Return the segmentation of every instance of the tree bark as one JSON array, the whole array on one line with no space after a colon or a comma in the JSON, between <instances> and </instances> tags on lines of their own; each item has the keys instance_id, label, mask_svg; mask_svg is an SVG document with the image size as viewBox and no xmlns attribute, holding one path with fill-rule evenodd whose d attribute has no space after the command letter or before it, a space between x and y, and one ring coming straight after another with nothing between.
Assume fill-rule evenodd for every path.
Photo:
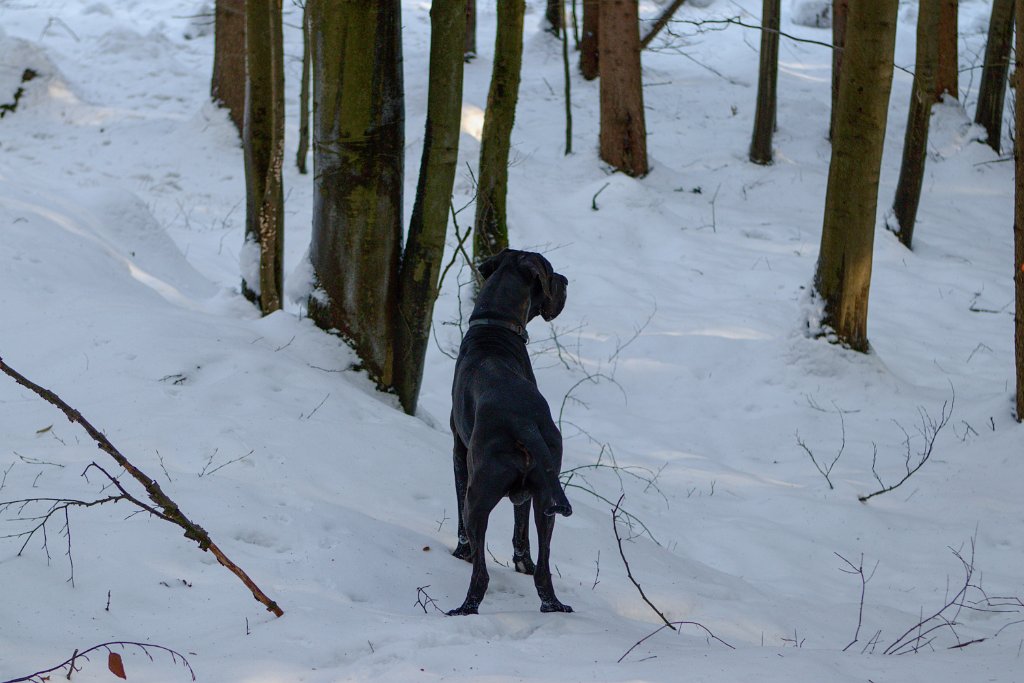
<instances>
[{"instance_id":1,"label":"tree bark","mask_svg":"<svg viewBox=\"0 0 1024 683\"><path fill-rule=\"evenodd\" d=\"M593 80L599 76L599 34L600 0L583 0L583 22L582 35L580 43L580 59L579 66L584 79Z\"/></svg>"},{"instance_id":2,"label":"tree bark","mask_svg":"<svg viewBox=\"0 0 1024 683\"><path fill-rule=\"evenodd\" d=\"M476 41L476 0L466 0L466 25L464 49L465 61L469 61L475 57L477 52Z\"/></svg>"},{"instance_id":3,"label":"tree bark","mask_svg":"<svg viewBox=\"0 0 1024 683\"><path fill-rule=\"evenodd\" d=\"M839 81L842 68L847 18L849 11L849 0L833 0L833 20L832 24L833 36L832 69L832 104L828 140L833 138L838 97Z\"/></svg>"},{"instance_id":4,"label":"tree bark","mask_svg":"<svg viewBox=\"0 0 1024 683\"><path fill-rule=\"evenodd\" d=\"M211 99L229 110L229 115L240 134L244 125L245 91L245 0L216 0L215 19L214 61L211 83Z\"/></svg>"},{"instance_id":5,"label":"tree bark","mask_svg":"<svg viewBox=\"0 0 1024 683\"><path fill-rule=\"evenodd\" d=\"M912 248L913 233L920 199L927 154L927 144L931 110L935 97L935 85L939 54L939 27L942 0L919 0L916 42L916 63L904 143L902 162L893 205L893 219L888 226L908 249Z\"/></svg>"},{"instance_id":6,"label":"tree bark","mask_svg":"<svg viewBox=\"0 0 1024 683\"><path fill-rule=\"evenodd\" d=\"M942 94L947 93L952 99L958 99L959 94L958 90L959 86L958 73L959 68L958 57L958 0L941 0L938 24L938 62L934 87L936 101L941 101Z\"/></svg>"},{"instance_id":7,"label":"tree bark","mask_svg":"<svg viewBox=\"0 0 1024 683\"><path fill-rule=\"evenodd\" d=\"M975 122L985 128L988 134L987 142L998 154L1001 146L1001 134L1002 120L1013 30L1014 0L993 0L987 43L976 111Z\"/></svg>"},{"instance_id":8,"label":"tree bark","mask_svg":"<svg viewBox=\"0 0 1024 683\"><path fill-rule=\"evenodd\" d=\"M509 154L521 73L525 0L500 0L497 9L497 32L493 67L481 140L474 236L474 261L478 263L508 247L508 236L506 208Z\"/></svg>"},{"instance_id":9,"label":"tree bark","mask_svg":"<svg viewBox=\"0 0 1024 683\"><path fill-rule=\"evenodd\" d=\"M546 30L557 36L560 34L563 24L563 4L564 0L547 0L545 15L545 19L547 23Z\"/></svg>"},{"instance_id":10,"label":"tree bark","mask_svg":"<svg viewBox=\"0 0 1024 683\"><path fill-rule=\"evenodd\" d=\"M813 288L824 304L823 325L832 329L840 341L859 351L868 351L867 316L879 177L892 75L898 0L880 0L874 3L851 3L846 28L844 56L840 79L821 242Z\"/></svg>"},{"instance_id":11,"label":"tree bark","mask_svg":"<svg viewBox=\"0 0 1024 683\"><path fill-rule=\"evenodd\" d=\"M284 136L284 72L281 0L246 0L246 66L247 80L243 140L246 186L246 243L257 248L259 254L258 277L256 282L247 282L243 273L242 292L252 301L257 303L264 316L281 308L283 284L283 200L282 171Z\"/></svg>"},{"instance_id":12,"label":"tree bark","mask_svg":"<svg viewBox=\"0 0 1024 683\"><path fill-rule=\"evenodd\" d=\"M309 119L310 97L310 73L311 67L309 13L309 4L316 0L306 0L302 13L303 41L303 56L301 76L299 112L300 114L298 147L296 160L297 168L301 174L307 174L307 161L309 146Z\"/></svg>"},{"instance_id":13,"label":"tree bark","mask_svg":"<svg viewBox=\"0 0 1024 683\"><path fill-rule=\"evenodd\" d=\"M773 160L772 149L772 138L776 120L778 59L780 16L780 0L763 0L763 6L758 91L753 133L749 154L750 160L755 163L765 165L771 164Z\"/></svg>"},{"instance_id":14,"label":"tree bark","mask_svg":"<svg viewBox=\"0 0 1024 683\"><path fill-rule=\"evenodd\" d=\"M1016 418L1019 422L1024 420L1024 133L1024 87L1021 83L1022 66L1024 68L1024 3L1019 3L1015 10L1016 29L1015 72L1019 74L1015 82L1015 130L1019 132L1014 137L1015 177L1014 238L1015 327L1016 407Z\"/></svg>"},{"instance_id":15,"label":"tree bark","mask_svg":"<svg viewBox=\"0 0 1024 683\"><path fill-rule=\"evenodd\" d=\"M600 4L599 39L601 72L600 87L600 155L603 160L629 175L636 177L645 175L648 171L645 118L643 100L637 0L603 0Z\"/></svg>"},{"instance_id":16,"label":"tree bark","mask_svg":"<svg viewBox=\"0 0 1024 683\"><path fill-rule=\"evenodd\" d=\"M415 413L420 391L434 305L438 292L438 278L444 251L452 189L456 172L460 136L464 54L462 50L466 28L465 0L433 3L431 10L431 37L427 115L418 185L399 279L399 318L396 327L395 387L404 410L409 414Z\"/></svg>"},{"instance_id":17,"label":"tree bark","mask_svg":"<svg viewBox=\"0 0 1024 683\"><path fill-rule=\"evenodd\" d=\"M339 331L353 345L370 377L386 388L392 386L398 270L403 217L404 99L403 95L400 0L382 0L370 3L359 0L313 3L311 20L314 104L313 112L314 182L313 231L310 256L319 290L309 299L309 315L321 328Z\"/></svg>"}]
</instances>

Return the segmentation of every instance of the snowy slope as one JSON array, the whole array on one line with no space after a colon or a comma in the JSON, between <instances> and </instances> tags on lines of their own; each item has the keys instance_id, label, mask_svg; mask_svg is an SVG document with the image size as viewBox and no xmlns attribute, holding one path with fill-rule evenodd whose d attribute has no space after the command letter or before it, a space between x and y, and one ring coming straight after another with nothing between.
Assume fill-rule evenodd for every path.
<instances>
[{"instance_id":1,"label":"snowy slope","mask_svg":"<svg viewBox=\"0 0 1024 683\"><path fill-rule=\"evenodd\" d=\"M736 26L702 33L683 23L644 59L652 173L642 181L612 174L596 157L598 85L573 77L574 154L565 157L560 48L540 27L542 2L531 0L510 187L510 225L516 247L541 250L570 281L568 306L553 324L533 323L531 348L540 384L562 425L575 515L559 520L553 546L556 588L574 615L541 615L531 579L509 570L512 508L501 504L490 521L491 586L479 616L453 619L416 605L419 586L445 610L461 603L471 568L448 556L456 538L447 413L459 317L458 267L444 283L418 418L407 417L351 368L355 356L304 318L299 305L263 319L236 292L244 208L241 152L227 116L207 102L213 37L194 37L195 2L41 0L0 5L0 101L25 68L37 70L17 111L0 120L0 349L4 361L68 400L161 485L287 612L275 620L232 576L171 526L120 505L70 511L72 571L59 518L48 527L47 542L0 539L0 681L26 675L107 639L157 643L184 653L202 681L527 680L1004 681L1020 680L1024 613L966 610L917 655L885 656L882 650L961 587L964 570L950 548L974 559L974 580L991 596L1024 596L1021 428L1012 419L1012 164L999 162L956 102L937 108L914 253L878 230L869 327L874 352L866 357L807 337L807 291L816 259L828 162L829 53L818 45L782 41L776 164L760 168L746 162L756 86L758 34ZM0 383L0 501L37 497L96 499L108 494L88 463L113 464L48 404L4 378ZM405 1L408 197L412 197L422 138L430 3ZM461 161L474 166L491 62L495 3L480 2L480 57L467 67ZM311 211L311 179L286 170L287 266L291 289L300 289ZM936 419L955 394L955 406L928 462L899 489L861 504L856 497L877 488L871 464L888 484L904 474L905 428L916 455L921 411ZM647 639L620 664L615 660L661 623L629 583L612 530L611 505L624 492L623 506L639 522L619 527L631 569L652 601L672 619L699 622L736 649L709 640L696 626ZM895 184L911 77L896 71L879 209L884 214ZM989 2L961 2L962 68L970 68L983 44ZM128 680L187 681L188 672L163 655L124 654ZM761 3L718 1L681 10L680 18L757 17ZM902 7L897 61L912 66L915 5ZM861 585L836 553L871 570L856 644ZM86 664L74 681L112 680L103 655ZM287 73L297 91L299 32L289 27ZM829 30L794 26L785 2L783 31L827 41ZM827 483L797 441L798 436L825 466L843 449ZM0 516L0 536L28 528L11 508ZM961 97L971 113L978 78L963 72ZM290 97L287 160L294 156L297 98ZM455 183L457 206L473 197L465 169ZM644 17L660 8L642 1Z\"/></svg>"}]
</instances>

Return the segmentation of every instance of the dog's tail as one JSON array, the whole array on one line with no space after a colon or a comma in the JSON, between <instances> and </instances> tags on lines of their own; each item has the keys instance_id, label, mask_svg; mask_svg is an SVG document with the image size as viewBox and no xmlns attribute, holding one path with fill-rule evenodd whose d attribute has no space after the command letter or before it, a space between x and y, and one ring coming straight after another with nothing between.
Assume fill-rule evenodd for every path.
<instances>
[{"instance_id":1,"label":"dog's tail","mask_svg":"<svg viewBox=\"0 0 1024 683\"><path fill-rule=\"evenodd\" d=\"M559 474L552 465L553 456L538 432L533 432L525 445L527 449L533 456L534 462L532 476L540 490L533 504L540 508L546 516L551 516L557 514L568 516L572 515L573 510L559 479Z\"/></svg>"}]
</instances>

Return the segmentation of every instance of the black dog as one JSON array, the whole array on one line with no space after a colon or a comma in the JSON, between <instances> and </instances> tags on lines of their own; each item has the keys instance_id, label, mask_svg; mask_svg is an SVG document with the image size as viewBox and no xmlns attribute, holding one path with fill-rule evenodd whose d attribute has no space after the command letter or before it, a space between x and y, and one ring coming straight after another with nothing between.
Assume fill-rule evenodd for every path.
<instances>
[{"instance_id":1,"label":"black dog","mask_svg":"<svg viewBox=\"0 0 1024 683\"><path fill-rule=\"evenodd\" d=\"M459 543L452 555L473 562L472 578L464 603L449 615L476 614L488 586L484 541L489 514L503 497L508 496L516 508L513 541L515 570L533 576L543 612L572 612L555 597L549 566L550 544L556 513L568 516L573 512L559 481L562 453L562 437L551 416L548 404L539 391L526 348L526 324L539 314L547 321L556 317L565 305L567 280L540 254L506 249L478 267L484 279L455 368L451 422L454 439L454 466L459 515ZM535 566L530 557L528 520L531 498L540 547Z\"/></svg>"}]
</instances>

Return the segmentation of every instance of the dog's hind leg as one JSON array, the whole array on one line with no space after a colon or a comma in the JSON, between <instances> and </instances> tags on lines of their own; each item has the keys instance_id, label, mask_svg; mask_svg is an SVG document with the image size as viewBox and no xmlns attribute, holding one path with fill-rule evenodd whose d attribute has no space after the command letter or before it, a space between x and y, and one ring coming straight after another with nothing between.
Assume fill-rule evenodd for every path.
<instances>
[{"instance_id":1,"label":"dog's hind leg","mask_svg":"<svg viewBox=\"0 0 1024 683\"><path fill-rule=\"evenodd\" d=\"M536 589L541 600L541 612L573 612L572 607L564 604L559 601L554 592L549 563L550 555L550 547L555 520L554 515L545 514L540 506L534 505L534 514L538 537L538 555L534 577Z\"/></svg>"},{"instance_id":2,"label":"dog's hind leg","mask_svg":"<svg viewBox=\"0 0 1024 683\"><path fill-rule=\"evenodd\" d=\"M529 521L531 500L528 499L522 503L514 506L513 561L515 571L524 574L533 575L535 571L535 566L531 556L529 534Z\"/></svg>"},{"instance_id":3,"label":"dog's hind leg","mask_svg":"<svg viewBox=\"0 0 1024 683\"><path fill-rule=\"evenodd\" d=\"M453 453L455 486L457 499L458 539L458 544L452 555L468 562L472 562L472 553L464 521L464 511L468 480L467 448L455 430L453 425L454 444Z\"/></svg>"},{"instance_id":4,"label":"dog's hind leg","mask_svg":"<svg viewBox=\"0 0 1024 683\"><path fill-rule=\"evenodd\" d=\"M468 487L464 513L465 525L472 552L472 576L466 598L461 606L448 612L449 616L476 614L488 587L489 579L485 557L485 538L489 515L504 495L502 489L472 485Z\"/></svg>"}]
</instances>

